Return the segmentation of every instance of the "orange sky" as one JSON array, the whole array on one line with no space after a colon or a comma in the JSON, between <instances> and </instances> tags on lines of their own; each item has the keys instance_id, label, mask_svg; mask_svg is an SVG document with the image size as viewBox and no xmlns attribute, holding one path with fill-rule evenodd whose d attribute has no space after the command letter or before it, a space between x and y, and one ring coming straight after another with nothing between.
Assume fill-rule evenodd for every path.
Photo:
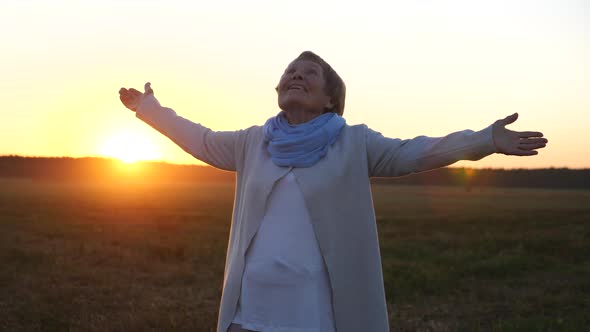
<instances>
[{"instance_id":1,"label":"orange sky","mask_svg":"<svg viewBox=\"0 0 590 332\"><path fill-rule=\"evenodd\" d=\"M274 88L285 66L303 50L312 50L326 59L347 82L346 120L349 124L364 123L388 136L408 139L419 135L438 136L466 128L478 130L513 112L520 112L520 119L510 129L543 131L551 143L539 156L524 158L495 155L476 162L464 162L457 165L476 167L563 167L590 168L590 143L584 135L590 127L590 9L585 1L363 1L355 4L339 1L299 1L293 4L279 1L220 1L208 3L177 1L78 2L61 0L49 2L41 1L3 2L0 6L0 88L2 92L0 153L45 156L127 156L129 160L146 158L178 163L199 163L138 119L119 103L117 91L121 86L141 88L145 81L150 81L160 102L188 118L218 130L232 130L260 124L278 112Z\"/></svg>"}]
</instances>

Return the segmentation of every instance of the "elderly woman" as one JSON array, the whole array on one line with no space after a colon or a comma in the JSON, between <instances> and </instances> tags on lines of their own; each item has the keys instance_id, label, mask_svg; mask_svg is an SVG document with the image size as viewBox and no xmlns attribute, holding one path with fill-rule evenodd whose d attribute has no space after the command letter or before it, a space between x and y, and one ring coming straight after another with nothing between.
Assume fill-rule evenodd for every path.
<instances>
[{"instance_id":1,"label":"elderly woman","mask_svg":"<svg viewBox=\"0 0 590 332\"><path fill-rule=\"evenodd\" d=\"M493 153L523 156L533 155L548 142L540 132L513 132L504 127L517 119L516 113L480 131L465 130L437 138L421 136L406 140L387 138L363 125L348 126L342 116L345 102L345 84L327 62L312 52L304 52L286 67L276 89L281 112L262 125L236 131L214 131L178 116L172 109L160 106L148 82L144 92L122 88L119 96L125 106L136 112L136 116L167 136L191 155L215 167L236 172L237 178L235 200L223 284L223 289L217 331L306 332L328 332L389 331L378 239L369 181L369 177L395 177L445 166L460 160L478 160Z\"/></svg>"}]
</instances>

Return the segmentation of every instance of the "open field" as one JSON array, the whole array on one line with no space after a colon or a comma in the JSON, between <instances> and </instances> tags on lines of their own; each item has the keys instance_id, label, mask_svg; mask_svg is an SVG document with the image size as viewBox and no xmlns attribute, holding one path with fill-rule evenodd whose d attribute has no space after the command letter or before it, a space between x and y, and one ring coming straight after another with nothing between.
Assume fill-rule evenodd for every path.
<instances>
[{"instance_id":1,"label":"open field","mask_svg":"<svg viewBox=\"0 0 590 332\"><path fill-rule=\"evenodd\" d=\"M233 184L116 184L112 185L4 180L0 185L0 331L213 331L216 323L233 197ZM425 187L374 185L374 197L380 233L385 282L392 330L399 331L588 331L590 324L590 191L473 188L470 193L459 187Z\"/></svg>"}]
</instances>

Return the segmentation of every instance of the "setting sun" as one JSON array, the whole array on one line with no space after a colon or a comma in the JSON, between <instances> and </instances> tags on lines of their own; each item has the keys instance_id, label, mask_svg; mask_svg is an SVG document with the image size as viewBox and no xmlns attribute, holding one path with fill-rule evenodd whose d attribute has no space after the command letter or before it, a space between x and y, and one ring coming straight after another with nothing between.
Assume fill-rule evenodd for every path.
<instances>
[{"instance_id":1,"label":"setting sun","mask_svg":"<svg viewBox=\"0 0 590 332\"><path fill-rule=\"evenodd\" d=\"M100 149L100 152L103 156L115 158L119 159L127 163L131 163L142 160L153 160L161 158L161 154L149 139L139 134L127 131L111 135L104 143Z\"/></svg>"}]
</instances>

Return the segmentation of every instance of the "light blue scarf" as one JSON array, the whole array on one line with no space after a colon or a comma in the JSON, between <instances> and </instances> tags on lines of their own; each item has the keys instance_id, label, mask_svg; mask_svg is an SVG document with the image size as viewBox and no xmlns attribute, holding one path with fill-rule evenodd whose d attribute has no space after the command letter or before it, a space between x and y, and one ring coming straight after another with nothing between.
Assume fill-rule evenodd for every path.
<instances>
[{"instance_id":1,"label":"light blue scarf","mask_svg":"<svg viewBox=\"0 0 590 332\"><path fill-rule=\"evenodd\" d=\"M268 150L274 163L279 166L306 167L311 167L327 154L328 148L335 142L339 135L341 130L345 124L345 120L341 116L331 112L325 113L305 123L297 125L292 125L288 123L283 111L278 114L278 115L267 120L263 128L265 141L268 142Z\"/></svg>"}]
</instances>

